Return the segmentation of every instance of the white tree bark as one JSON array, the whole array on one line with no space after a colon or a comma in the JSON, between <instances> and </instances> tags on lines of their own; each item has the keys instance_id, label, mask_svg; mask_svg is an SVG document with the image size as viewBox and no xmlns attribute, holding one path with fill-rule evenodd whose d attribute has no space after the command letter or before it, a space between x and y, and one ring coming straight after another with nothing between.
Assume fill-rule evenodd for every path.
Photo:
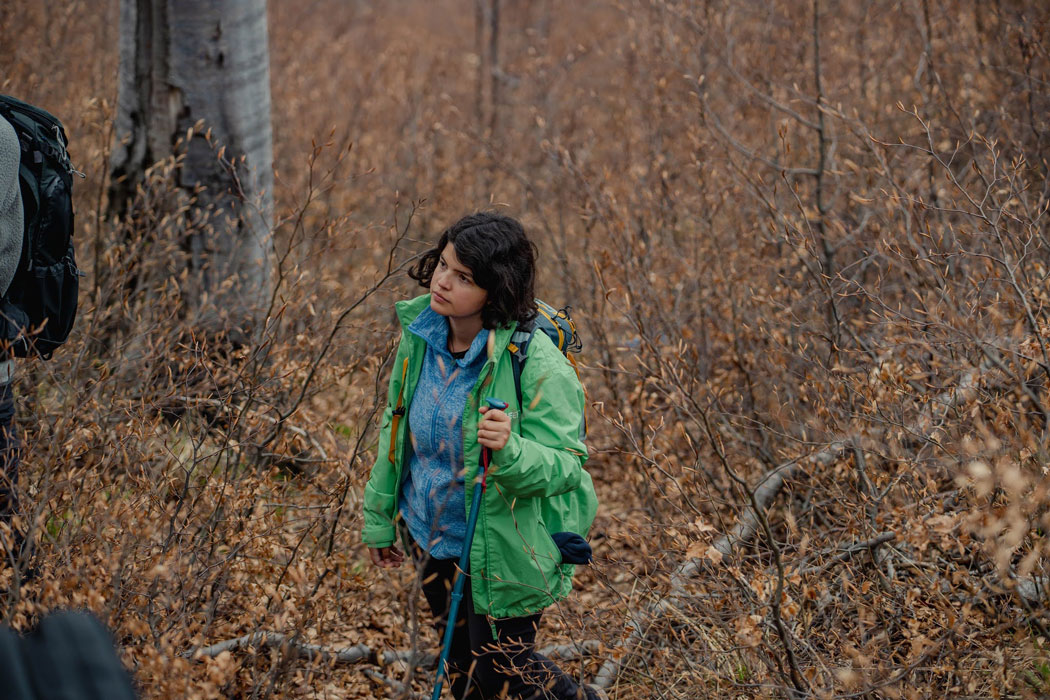
<instances>
[{"instance_id":1,"label":"white tree bark","mask_svg":"<svg viewBox=\"0 0 1050 700\"><path fill-rule=\"evenodd\" d=\"M183 157L174 186L194 196L197 221L206 223L183 241L191 256L191 297L199 324L212 330L226 330L236 335L251 328L271 291L273 185L268 42L266 0L121 0L120 65L116 143L111 160L110 209L121 214L148 166L177 152ZM187 141L185 135L200 120L204 124Z\"/></svg>"}]
</instances>

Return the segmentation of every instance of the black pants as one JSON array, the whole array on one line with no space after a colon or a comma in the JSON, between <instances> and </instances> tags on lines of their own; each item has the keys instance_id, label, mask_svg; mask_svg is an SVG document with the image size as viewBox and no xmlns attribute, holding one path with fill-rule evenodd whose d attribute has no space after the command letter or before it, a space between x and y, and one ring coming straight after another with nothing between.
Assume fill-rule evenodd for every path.
<instances>
[{"instance_id":1,"label":"black pants","mask_svg":"<svg viewBox=\"0 0 1050 700\"><path fill-rule=\"evenodd\" d=\"M468 575L464 588L464 595L458 609L449 655L449 670L453 696L459 700L478 700L503 697L537 700L543 699L574 700L589 698L589 694L551 661L535 651L535 637L541 614L494 620L496 637L493 637L488 618L475 613L471 593L471 583ZM421 576L423 593L434 615L434 624L442 642L454 579L457 574L457 561L432 559L413 546L416 567Z\"/></svg>"}]
</instances>

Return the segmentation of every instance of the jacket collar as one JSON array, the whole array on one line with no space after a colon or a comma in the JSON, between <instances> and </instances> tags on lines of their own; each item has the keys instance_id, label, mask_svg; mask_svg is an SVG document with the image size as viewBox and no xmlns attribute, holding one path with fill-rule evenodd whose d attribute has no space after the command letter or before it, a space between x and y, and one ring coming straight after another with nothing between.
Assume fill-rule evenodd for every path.
<instances>
[{"instance_id":1,"label":"jacket collar","mask_svg":"<svg viewBox=\"0 0 1050 700\"><path fill-rule=\"evenodd\" d=\"M410 324L407 330L423 339L433 351L448 358L453 360L453 355L448 349L449 324L446 318L426 306ZM465 367L473 364L486 351L487 333L479 332L463 356L454 360L460 365Z\"/></svg>"},{"instance_id":2,"label":"jacket collar","mask_svg":"<svg viewBox=\"0 0 1050 700\"><path fill-rule=\"evenodd\" d=\"M415 335L415 331L410 331L410 327L417 318L426 310L430 308L430 294L425 294L409 300L400 301L395 303L395 310L402 328L403 335ZM493 347L501 352L509 343L518 323L514 322L509 326L488 331L495 334Z\"/></svg>"}]
</instances>

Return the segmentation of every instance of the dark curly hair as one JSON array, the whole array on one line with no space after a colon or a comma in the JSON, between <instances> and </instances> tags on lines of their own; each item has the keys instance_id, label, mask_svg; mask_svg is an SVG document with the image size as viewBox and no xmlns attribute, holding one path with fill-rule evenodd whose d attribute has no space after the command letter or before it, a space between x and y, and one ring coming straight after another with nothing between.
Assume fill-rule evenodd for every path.
<instances>
[{"instance_id":1,"label":"dark curly hair","mask_svg":"<svg viewBox=\"0 0 1050 700\"><path fill-rule=\"evenodd\" d=\"M462 218L443 232L435 247L425 253L409 273L410 277L429 290L435 268L446 245L451 243L460 262L470 269L475 283L489 294L482 312L483 326L487 329L509 326L515 320L521 325L527 325L535 317L535 264L537 253L535 245L528 239L520 222L513 218L490 212L479 212Z\"/></svg>"}]
</instances>

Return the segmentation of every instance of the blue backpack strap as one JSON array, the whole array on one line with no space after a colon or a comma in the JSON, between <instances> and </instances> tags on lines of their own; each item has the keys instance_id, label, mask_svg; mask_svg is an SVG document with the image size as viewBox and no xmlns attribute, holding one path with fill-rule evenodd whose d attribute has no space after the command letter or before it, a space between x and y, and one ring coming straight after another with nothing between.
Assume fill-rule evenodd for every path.
<instances>
[{"instance_id":1,"label":"blue backpack strap","mask_svg":"<svg viewBox=\"0 0 1050 700\"><path fill-rule=\"evenodd\" d=\"M512 365L514 377L516 394L518 401L519 411L524 411L522 390L521 385L521 377L523 370L524 364L527 358L527 350L535 330L534 328L516 330L512 335L508 349L510 349L512 354Z\"/></svg>"}]
</instances>

